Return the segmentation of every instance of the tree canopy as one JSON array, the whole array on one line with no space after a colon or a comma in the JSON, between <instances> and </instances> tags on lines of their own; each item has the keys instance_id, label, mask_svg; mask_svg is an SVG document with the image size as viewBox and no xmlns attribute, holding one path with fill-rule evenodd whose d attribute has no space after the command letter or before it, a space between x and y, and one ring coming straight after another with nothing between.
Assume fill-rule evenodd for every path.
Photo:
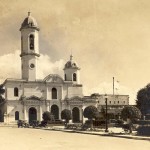
<instances>
[{"instance_id":1,"label":"tree canopy","mask_svg":"<svg viewBox=\"0 0 150 150\"><path fill-rule=\"evenodd\" d=\"M132 120L132 121L138 119L142 118L141 117L141 113L139 109L137 107L133 106L126 106L126 108L125 106L121 112L121 117L123 120L127 120L128 118Z\"/></svg>"},{"instance_id":2,"label":"tree canopy","mask_svg":"<svg viewBox=\"0 0 150 150\"><path fill-rule=\"evenodd\" d=\"M61 113L61 118L66 120L66 122L67 122L72 119L71 111L67 109L64 109Z\"/></svg>"},{"instance_id":3,"label":"tree canopy","mask_svg":"<svg viewBox=\"0 0 150 150\"><path fill-rule=\"evenodd\" d=\"M138 108L140 109L142 114L144 115L148 113L150 113L150 84L148 84L148 85L138 91L137 95L137 99L136 103Z\"/></svg>"},{"instance_id":4,"label":"tree canopy","mask_svg":"<svg viewBox=\"0 0 150 150\"><path fill-rule=\"evenodd\" d=\"M99 114L97 108L94 106L89 106L85 108L83 113L84 117L90 119L97 118Z\"/></svg>"},{"instance_id":5,"label":"tree canopy","mask_svg":"<svg viewBox=\"0 0 150 150\"><path fill-rule=\"evenodd\" d=\"M5 93L5 89L3 89L3 84L0 84L0 103L4 102L5 99L1 96Z\"/></svg>"},{"instance_id":6,"label":"tree canopy","mask_svg":"<svg viewBox=\"0 0 150 150\"><path fill-rule=\"evenodd\" d=\"M4 94L5 90L3 88L3 84L0 84L0 95Z\"/></svg>"},{"instance_id":7,"label":"tree canopy","mask_svg":"<svg viewBox=\"0 0 150 150\"><path fill-rule=\"evenodd\" d=\"M43 120L47 122L53 120L54 118L54 117L49 111L45 111L47 112L44 112L42 116Z\"/></svg>"}]
</instances>

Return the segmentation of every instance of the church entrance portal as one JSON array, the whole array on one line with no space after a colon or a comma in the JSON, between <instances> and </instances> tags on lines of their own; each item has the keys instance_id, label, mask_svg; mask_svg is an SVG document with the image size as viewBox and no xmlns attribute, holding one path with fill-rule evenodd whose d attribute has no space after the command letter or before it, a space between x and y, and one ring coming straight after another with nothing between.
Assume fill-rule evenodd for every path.
<instances>
[{"instance_id":1,"label":"church entrance portal","mask_svg":"<svg viewBox=\"0 0 150 150\"><path fill-rule=\"evenodd\" d=\"M32 106L29 110L29 122L30 124L33 120L37 120L37 110L33 107Z\"/></svg>"},{"instance_id":2,"label":"church entrance portal","mask_svg":"<svg viewBox=\"0 0 150 150\"><path fill-rule=\"evenodd\" d=\"M80 115L79 108L75 107L74 107L72 111L73 123L76 123L80 122Z\"/></svg>"},{"instance_id":3,"label":"church entrance portal","mask_svg":"<svg viewBox=\"0 0 150 150\"><path fill-rule=\"evenodd\" d=\"M59 109L57 105L52 105L51 108L51 112L54 116L54 119L59 119Z\"/></svg>"}]
</instances>

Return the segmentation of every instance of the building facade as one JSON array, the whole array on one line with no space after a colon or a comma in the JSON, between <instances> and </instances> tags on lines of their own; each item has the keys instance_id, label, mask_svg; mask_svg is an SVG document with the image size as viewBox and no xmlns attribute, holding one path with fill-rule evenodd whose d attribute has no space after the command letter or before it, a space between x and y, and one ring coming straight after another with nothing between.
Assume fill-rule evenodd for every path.
<instances>
[{"instance_id":1,"label":"building facade","mask_svg":"<svg viewBox=\"0 0 150 150\"><path fill-rule=\"evenodd\" d=\"M39 32L40 30L36 21L29 12L28 15L24 20L22 24L20 29L21 35L21 52L20 56L21 60L21 79L6 79L3 84L5 89L5 101L0 107L1 114L4 114L4 119L2 120L6 123L15 123L19 120L26 120L29 122L36 120L42 121L42 114L46 111L50 111L54 115L55 119L61 119L61 111L65 109L71 110L72 114L72 122L80 122L84 120L83 113L84 109L88 106L92 105L98 107L100 111L101 106L105 105L104 100L104 95L100 95L96 97L92 95L90 96L83 96L82 88L82 84L80 82L80 69L76 62L73 60L73 56L71 55L69 60L66 63L63 70L64 72L64 78L56 74L51 74L47 75L44 79L37 79L37 72L38 68L37 61L38 57L40 57L39 44ZM126 99L122 96L119 96L119 103L113 104L116 101L110 100L113 106L126 105L128 104L128 99Z\"/></svg>"},{"instance_id":2,"label":"building facade","mask_svg":"<svg viewBox=\"0 0 150 150\"><path fill-rule=\"evenodd\" d=\"M109 118L114 119L120 119L121 112L124 107L129 105L129 95L118 95L108 94L107 97L107 110ZM97 99L98 103L97 107L99 111L100 112L105 111L106 107L106 95L97 95Z\"/></svg>"},{"instance_id":3,"label":"building facade","mask_svg":"<svg viewBox=\"0 0 150 150\"><path fill-rule=\"evenodd\" d=\"M52 112L56 120L57 119L61 119L61 111L64 109L68 109L72 111L73 118L73 122L78 122L83 120L83 116L82 113L84 108L89 105L96 105L95 99L86 99L85 101L82 91L82 85L80 82L80 69L75 61L73 61L73 57L71 54L70 58L64 67L64 78L56 74L48 74L45 78L41 80L37 79L37 68L38 70L37 62L37 58L40 57L39 48L39 32L40 30L35 19L34 19L29 12L28 15L24 20L22 24L20 29L21 35L21 55L20 53L21 61L21 79L6 79L3 84L5 88L5 104L1 106L1 110L4 114L4 122L8 123L15 122L20 119L23 120L27 120L29 123L33 120L37 120L41 121L43 112L48 111Z\"/></svg>"}]
</instances>

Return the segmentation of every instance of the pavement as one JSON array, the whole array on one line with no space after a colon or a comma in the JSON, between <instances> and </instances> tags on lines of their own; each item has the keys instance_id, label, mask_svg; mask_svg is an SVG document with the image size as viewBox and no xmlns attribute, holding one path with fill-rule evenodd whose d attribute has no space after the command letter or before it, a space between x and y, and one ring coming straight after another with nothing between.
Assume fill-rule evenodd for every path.
<instances>
[{"instance_id":1,"label":"pavement","mask_svg":"<svg viewBox=\"0 0 150 150\"><path fill-rule=\"evenodd\" d=\"M79 130L71 129L65 129L64 126L49 126L51 127L43 128L38 127L35 129L49 130L58 131L72 133L86 134L91 135L106 136L113 137L124 138L128 139L141 140L146 140L150 141L150 136L141 136L137 135L137 133L138 132L134 131L131 133L133 134L125 133L122 128L114 127L112 127L108 129L109 131L110 132L105 132L105 129L97 129L92 131L90 130L83 131ZM0 127L12 127L17 128L17 125L8 125L0 124Z\"/></svg>"},{"instance_id":2,"label":"pavement","mask_svg":"<svg viewBox=\"0 0 150 150\"><path fill-rule=\"evenodd\" d=\"M122 128L119 128L115 127L109 128L109 132L105 132L105 129L97 129L94 131L86 130L88 131L83 131L70 129L66 129L62 126L52 126L54 127L43 128L41 129L48 130L59 131L73 133L87 134L91 135L106 136L113 137L124 138L128 139L141 140L146 140L150 141L150 136L138 136L136 131L133 131L132 134L126 133L124 132Z\"/></svg>"}]
</instances>

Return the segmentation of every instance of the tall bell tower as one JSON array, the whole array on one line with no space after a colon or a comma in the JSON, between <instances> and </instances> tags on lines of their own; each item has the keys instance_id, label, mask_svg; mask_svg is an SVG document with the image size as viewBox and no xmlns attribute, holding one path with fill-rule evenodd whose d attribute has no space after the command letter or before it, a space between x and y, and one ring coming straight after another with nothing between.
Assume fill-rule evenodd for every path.
<instances>
[{"instance_id":1,"label":"tall bell tower","mask_svg":"<svg viewBox=\"0 0 150 150\"><path fill-rule=\"evenodd\" d=\"M21 33L21 55L20 53L21 61L21 65L22 79L24 79L28 81L34 81L36 80L37 64L37 57L39 57L39 28L35 19L32 17L30 12L28 12L28 15L24 20L22 24L20 29Z\"/></svg>"}]
</instances>

